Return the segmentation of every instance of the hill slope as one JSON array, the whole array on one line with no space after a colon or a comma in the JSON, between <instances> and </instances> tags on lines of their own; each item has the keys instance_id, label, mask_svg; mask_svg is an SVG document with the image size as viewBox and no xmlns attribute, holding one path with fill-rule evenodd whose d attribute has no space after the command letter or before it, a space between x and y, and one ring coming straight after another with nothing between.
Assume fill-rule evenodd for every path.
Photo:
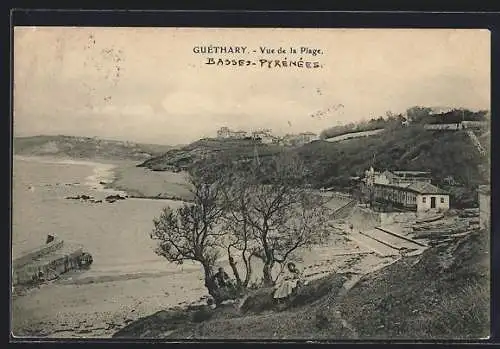
<instances>
[{"instance_id":1,"label":"hill slope","mask_svg":"<svg viewBox=\"0 0 500 349\"><path fill-rule=\"evenodd\" d=\"M173 166L190 166L204 157L216 155L230 158L234 160L248 159L253 157L256 149L261 159L282 151L293 151L302 158L313 174L311 178L314 185L321 186L339 185L350 176L361 176L372 163L376 169L430 170L437 181L451 175L463 184L473 186L484 182L478 166L486 164L488 160L481 158L463 131L449 132L423 130L421 126L416 125L408 128L388 129L380 133L367 137L346 140L339 142L315 141L298 148L285 148L275 145L262 144L251 140L226 140L206 139L200 140L178 149L173 149L162 155L145 161L141 166L160 171Z\"/></svg>"},{"instance_id":2,"label":"hill slope","mask_svg":"<svg viewBox=\"0 0 500 349\"><path fill-rule=\"evenodd\" d=\"M115 334L114 337L189 339L195 338L212 339L339 339L397 338L402 339L475 339L487 337L489 330L489 233L482 231L429 249L419 256L408 257L364 277L349 290L343 287L344 275L335 274L313 281L304 287L294 302L284 307L272 304L272 289L260 289L251 296L252 301L246 300L240 309L231 305L212 310L202 307L162 311L130 324Z\"/></svg>"},{"instance_id":3,"label":"hill slope","mask_svg":"<svg viewBox=\"0 0 500 349\"><path fill-rule=\"evenodd\" d=\"M250 140L227 140L203 139L181 148L171 150L161 156L152 158L139 165L153 170L160 171L206 165L203 159L210 164L217 163L213 159L250 160L254 157L256 149L262 164L271 155L281 152L290 152L303 160L308 170L309 176L308 181L313 188L332 187L342 191L354 189L356 184L351 182L350 176L363 176L366 169L373 165L376 170L420 170L432 171L433 183L451 192L453 205L457 207L468 207L475 204L477 197L475 191L478 184L489 184L489 133L478 135L480 140L485 143L488 155L482 157L464 131L430 131L417 124L409 127L390 128L371 136L334 142L322 141L315 141L297 148L288 148L270 144L263 144ZM446 181L451 176L455 182L454 186L450 186Z\"/></svg>"},{"instance_id":4,"label":"hill slope","mask_svg":"<svg viewBox=\"0 0 500 349\"><path fill-rule=\"evenodd\" d=\"M13 142L14 154L28 156L39 156L68 157L74 159L98 159L121 160L129 160L140 161L157 156L171 149L173 147L164 145L140 144L136 143L85 137L63 136L42 136L24 137L16 137Z\"/></svg>"},{"instance_id":5,"label":"hill slope","mask_svg":"<svg viewBox=\"0 0 500 349\"><path fill-rule=\"evenodd\" d=\"M258 141L249 139L248 140L214 139L202 139L177 149L173 149L160 156L147 160L139 166L148 168L152 170L160 171L178 167L190 166L205 158L215 156L222 158L229 158L233 160L245 160L253 158L256 150L258 152L260 159L277 153L282 150L282 147L275 145L263 144Z\"/></svg>"},{"instance_id":6,"label":"hill slope","mask_svg":"<svg viewBox=\"0 0 500 349\"><path fill-rule=\"evenodd\" d=\"M436 183L448 176L452 176L465 186L475 186L485 181L480 171L479 166L487 163L487 159L481 157L463 131L450 132L432 131L425 130L417 125L412 127L387 130L377 135L334 143L320 141L307 144L296 150L300 156L310 168L314 174L312 181L315 186L337 186L342 187L348 185L348 176L362 176L372 163L376 170L386 169L391 170L430 170Z\"/></svg>"}]
</instances>

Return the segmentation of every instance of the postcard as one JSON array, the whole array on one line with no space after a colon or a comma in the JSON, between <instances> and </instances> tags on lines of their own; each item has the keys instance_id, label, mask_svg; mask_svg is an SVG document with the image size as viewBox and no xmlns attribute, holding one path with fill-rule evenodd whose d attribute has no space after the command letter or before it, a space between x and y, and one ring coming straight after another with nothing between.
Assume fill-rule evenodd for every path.
<instances>
[{"instance_id":1,"label":"postcard","mask_svg":"<svg viewBox=\"0 0 500 349\"><path fill-rule=\"evenodd\" d=\"M13 140L11 330L13 338L146 339L166 341L193 340L389 340L484 339L490 336L490 31L477 29L415 29L120 27L15 27L13 43Z\"/></svg>"}]
</instances>

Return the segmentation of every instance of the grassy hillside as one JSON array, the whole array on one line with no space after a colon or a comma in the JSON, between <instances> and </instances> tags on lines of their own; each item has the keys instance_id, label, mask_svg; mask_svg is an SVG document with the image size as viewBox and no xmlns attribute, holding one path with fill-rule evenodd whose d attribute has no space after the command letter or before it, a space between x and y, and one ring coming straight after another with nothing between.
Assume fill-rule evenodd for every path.
<instances>
[{"instance_id":1,"label":"grassy hillside","mask_svg":"<svg viewBox=\"0 0 500 349\"><path fill-rule=\"evenodd\" d=\"M487 159L482 159L463 131L452 132L432 131L425 130L420 126L416 125L411 127L388 129L376 135L333 143L325 141L316 141L294 149L264 144L251 140L227 140L203 139L178 149L173 149L160 156L145 161L141 166L160 171L177 166L189 166L204 158L214 156L236 160L252 159L256 148L260 159L264 161L266 157L282 151L291 151L299 155L305 162L312 174L310 180L314 186L346 186L350 176L360 176L373 164L376 169L430 170L438 183L447 176L452 176L463 185L474 186L485 181L477 166L487 164Z\"/></svg>"},{"instance_id":2,"label":"grassy hillside","mask_svg":"<svg viewBox=\"0 0 500 349\"><path fill-rule=\"evenodd\" d=\"M140 161L157 156L171 149L173 147L164 145L140 144L136 143L85 137L61 136L34 136L32 137L18 137L14 138L13 146L14 154L28 156L42 156L65 157L76 159L100 159L123 160L131 160Z\"/></svg>"},{"instance_id":3,"label":"grassy hillside","mask_svg":"<svg viewBox=\"0 0 500 349\"><path fill-rule=\"evenodd\" d=\"M234 160L245 160L253 158L256 150L260 158L264 158L271 155L278 153L282 148L276 145L264 144L254 140L234 140L226 139L222 140L216 139L202 139L185 146L178 149L173 149L158 157L153 158L146 161L139 166L147 167L152 170L160 171L177 167L189 166L208 157L228 158Z\"/></svg>"},{"instance_id":4,"label":"grassy hillside","mask_svg":"<svg viewBox=\"0 0 500 349\"><path fill-rule=\"evenodd\" d=\"M381 170L385 169L392 170L402 169L407 170L430 170L437 183L448 176L452 176L463 185L473 187L485 181L478 166L487 162L481 158L463 131L451 132L429 131L417 126L412 127L387 130L374 136L348 140L336 143L321 141L308 144L296 150L310 168L313 174L311 180L315 186L336 186L343 187L348 186L349 176L362 176L372 163L375 169Z\"/></svg>"},{"instance_id":5,"label":"grassy hillside","mask_svg":"<svg viewBox=\"0 0 500 349\"><path fill-rule=\"evenodd\" d=\"M332 187L346 192L354 189L357 183L351 181L350 177L363 176L365 171L372 165L378 170L422 170L431 171L434 183L451 193L452 206L457 207L471 207L477 203L476 189L478 184L489 184L489 158L480 155L464 131L433 131L425 130L422 125L415 124L408 127L389 128L373 136L344 140L339 142L315 141L298 148L287 148L270 144L263 144L250 140L227 140L203 139L181 148L171 150L161 156L152 158L139 165L157 171L171 170L177 168L195 166L212 166L216 163L215 171L222 171L226 160L241 161L252 160L257 149L261 163L265 164L269 156L282 152L290 152L302 159L308 171L308 182L313 188ZM489 134L478 133L479 139L489 151ZM451 176L455 182L451 187L447 181Z\"/></svg>"},{"instance_id":6,"label":"grassy hillside","mask_svg":"<svg viewBox=\"0 0 500 349\"><path fill-rule=\"evenodd\" d=\"M346 276L335 274L313 281L304 287L293 302L284 306L272 304L272 289L260 289L251 294L240 308L228 305L212 310L205 306L196 306L162 311L132 323L116 333L114 337L196 339L349 339L391 338L410 339L476 339L486 337L489 333L489 232L478 232L460 239L430 248L419 256L407 257L374 273L365 275L349 291L343 287Z\"/></svg>"},{"instance_id":7,"label":"grassy hillside","mask_svg":"<svg viewBox=\"0 0 500 349\"><path fill-rule=\"evenodd\" d=\"M341 307L342 316L358 330L360 337L369 338L442 338L446 339L457 338L486 338L489 334L490 308L489 266L490 262L489 247L489 231L482 231L455 242L430 249L421 256L412 258L392 265L363 279L348 293Z\"/></svg>"}]
</instances>

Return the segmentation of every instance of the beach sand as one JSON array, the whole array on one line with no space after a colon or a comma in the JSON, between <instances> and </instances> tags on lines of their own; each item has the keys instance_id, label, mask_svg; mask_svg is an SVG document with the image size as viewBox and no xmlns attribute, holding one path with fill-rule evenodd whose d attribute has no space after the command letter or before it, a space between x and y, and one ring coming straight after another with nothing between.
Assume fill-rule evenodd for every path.
<instances>
[{"instance_id":1,"label":"beach sand","mask_svg":"<svg viewBox=\"0 0 500 349\"><path fill-rule=\"evenodd\" d=\"M193 196L187 181L188 181L187 174L183 172L176 173L168 171L152 171L146 168L136 166L136 164L123 164L119 166L114 166L112 170L114 177L108 187L118 190L127 192L131 197L142 198L154 198L180 200L187 201L192 200Z\"/></svg>"}]
</instances>

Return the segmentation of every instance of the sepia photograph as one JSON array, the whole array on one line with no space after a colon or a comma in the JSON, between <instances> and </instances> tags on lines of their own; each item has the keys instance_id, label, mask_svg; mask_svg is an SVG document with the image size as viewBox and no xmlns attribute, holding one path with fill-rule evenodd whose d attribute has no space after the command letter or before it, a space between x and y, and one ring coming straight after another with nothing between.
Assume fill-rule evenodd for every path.
<instances>
[{"instance_id":1,"label":"sepia photograph","mask_svg":"<svg viewBox=\"0 0 500 349\"><path fill-rule=\"evenodd\" d=\"M13 96L11 268L11 336L15 339L144 339L160 341L209 340L318 340L478 340L490 338L491 32L483 29L419 29L108 27L18 26L13 28Z\"/></svg>"}]
</instances>

